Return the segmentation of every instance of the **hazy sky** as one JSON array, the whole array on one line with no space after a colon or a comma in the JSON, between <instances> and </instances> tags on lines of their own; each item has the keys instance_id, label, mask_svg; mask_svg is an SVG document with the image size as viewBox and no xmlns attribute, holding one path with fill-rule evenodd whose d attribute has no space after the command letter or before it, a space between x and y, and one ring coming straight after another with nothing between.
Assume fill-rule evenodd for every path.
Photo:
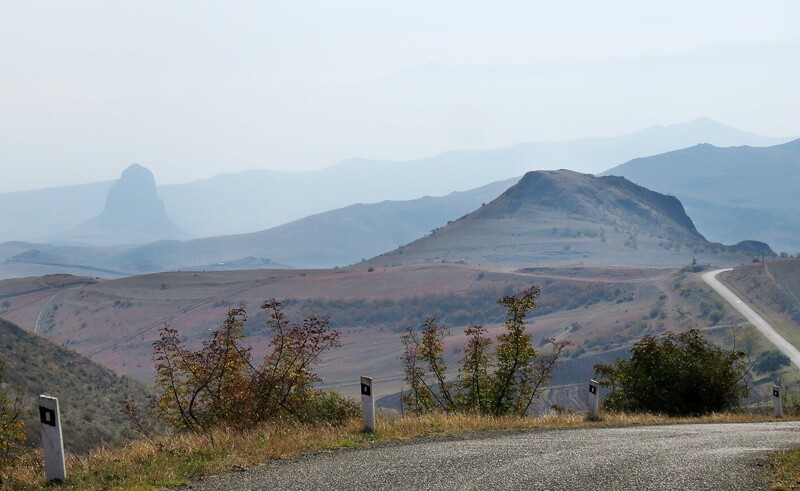
<instances>
[{"instance_id":1,"label":"hazy sky","mask_svg":"<svg viewBox=\"0 0 800 491\"><path fill-rule=\"evenodd\" d=\"M502 147L523 141L618 135L654 124L669 124L706 116L745 130L771 136L800 135L800 59L791 48L800 42L800 2L735 0L654 2L577 0L537 1L244 1L29 1L0 0L0 192L113 179L134 161L152 169L159 183L181 182L251 168L294 170L321 168L350 157L405 159L427 156L450 149ZM731 56L731 51L764 48L772 55ZM756 67L736 60L763 59ZM740 43L719 52L720 43Z\"/></svg>"}]
</instances>

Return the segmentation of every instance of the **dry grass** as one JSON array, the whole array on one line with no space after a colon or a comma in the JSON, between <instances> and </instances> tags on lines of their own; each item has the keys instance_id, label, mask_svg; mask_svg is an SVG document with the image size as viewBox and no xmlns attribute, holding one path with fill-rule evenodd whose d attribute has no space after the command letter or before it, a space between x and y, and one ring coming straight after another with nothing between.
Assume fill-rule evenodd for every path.
<instances>
[{"instance_id":1,"label":"dry grass","mask_svg":"<svg viewBox=\"0 0 800 491\"><path fill-rule=\"evenodd\" d=\"M379 421L377 434L368 434L360 431L360 422L354 421L342 428L312 427L293 424L267 425L245 432L221 429L210 435L182 434L149 440L143 439L118 448L100 448L84 456L68 455L67 464L69 480L58 489L98 490L103 489L154 489L175 487L187 484L194 478L244 468L269 460L286 458L305 452L331 448L360 447L375 441L400 440L423 437L448 436L474 432L542 428L561 428L693 423L728 423L772 421L773 418L743 413L711 415L699 418L672 418L656 415L606 413L600 421L588 422L582 414L550 414L539 417L493 417L459 414L439 414L400 418L390 422ZM3 482L2 489L40 489L45 486L41 452L33 452L20 459L13 469L0 476Z\"/></svg>"},{"instance_id":2,"label":"dry grass","mask_svg":"<svg viewBox=\"0 0 800 491\"><path fill-rule=\"evenodd\" d=\"M772 489L777 490L796 490L800 489L800 449L796 449L779 452L773 455L769 460L772 477Z\"/></svg>"}]
</instances>

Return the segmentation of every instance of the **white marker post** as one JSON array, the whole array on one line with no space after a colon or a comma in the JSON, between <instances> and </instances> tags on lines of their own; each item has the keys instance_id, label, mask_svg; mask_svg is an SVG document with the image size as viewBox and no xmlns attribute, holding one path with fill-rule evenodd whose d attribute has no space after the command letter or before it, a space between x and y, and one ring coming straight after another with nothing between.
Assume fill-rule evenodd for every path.
<instances>
[{"instance_id":1,"label":"white marker post","mask_svg":"<svg viewBox=\"0 0 800 491\"><path fill-rule=\"evenodd\" d=\"M773 398L774 404L774 412L776 418L782 418L783 416L782 402L781 398L780 387L774 384L772 391Z\"/></svg>"},{"instance_id":2,"label":"white marker post","mask_svg":"<svg viewBox=\"0 0 800 491\"><path fill-rule=\"evenodd\" d=\"M599 382L595 380L590 380L589 388L588 409L588 420L598 420L599 404Z\"/></svg>"},{"instance_id":3,"label":"white marker post","mask_svg":"<svg viewBox=\"0 0 800 491\"><path fill-rule=\"evenodd\" d=\"M42 441L45 461L46 479L49 481L66 481L66 472L62 432L58 399L54 397L44 395L40 395L39 400L39 409L42 432Z\"/></svg>"},{"instance_id":4,"label":"white marker post","mask_svg":"<svg viewBox=\"0 0 800 491\"><path fill-rule=\"evenodd\" d=\"M361 387L362 414L363 430L367 432L376 432L375 415L375 407L372 388L372 378L363 376L360 377Z\"/></svg>"}]
</instances>

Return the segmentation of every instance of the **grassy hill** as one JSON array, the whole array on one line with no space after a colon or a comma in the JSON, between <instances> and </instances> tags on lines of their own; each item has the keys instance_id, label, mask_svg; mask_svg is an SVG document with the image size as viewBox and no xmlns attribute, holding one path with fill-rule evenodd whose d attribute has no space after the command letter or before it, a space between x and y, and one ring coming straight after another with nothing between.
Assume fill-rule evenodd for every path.
<instances>
[{"instance_id":1,"label":"grassy hill","mask_svg":"<svg viewBox=\"0 0 800 491\"><path fill-rule=\"evenodd\" d=\"M65 446L73 452L83 452L102 443L120 443L126 440L127 423L120 410L126 394L140 399L145 391L142 385L130 379L121 377L108 369L69 349L59 346L40 336L32 334L13 323L0 318L0 357L6 365L4 375L4 389L6 393L18 387L22 394L29 441L33 443L40 441L40 425L38 420L37 401L40 393L59 397Z\"/></svg>"}]
</instances>

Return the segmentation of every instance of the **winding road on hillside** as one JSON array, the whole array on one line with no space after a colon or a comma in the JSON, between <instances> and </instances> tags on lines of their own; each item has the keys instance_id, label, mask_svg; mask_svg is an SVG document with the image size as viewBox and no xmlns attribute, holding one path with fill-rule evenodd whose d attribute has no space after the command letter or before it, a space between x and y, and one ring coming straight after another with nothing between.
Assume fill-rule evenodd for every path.
<instances>
[{"instance_id":1,"label":"winding road on hillside","mask_svg":"<svg viewBox=\"0 0 800 491\"><path fill-rule=\"evenodd\" d=\"M418 440L404 443L378 443L364 449L323 451L283 461L273 461L245 471L206 478L191 485L192 490L382 490L386 489L431 490L716 490L768 490L768 477L764 458L772 452L800 445L800 422L780 422L753 424L716 424L516 431L475 435L463 438Z\"/></svg>"},{"instance_id":2,"label":"winding road on hillside","mask_svg":"<svg viewBox=\"0 0 800 491\"><path fill-rule=\"evenodd\" d=\"M53 307L60 298L62 298L67 291L84 286L81 284L63 288L55 292L40 311L34 325L34 333L39 334L44 334L43 324L46 315Z\"/></svg>"},{"instance_id":3,"label":"winding road on hillside","mask_svg":"<svg viewBox=\"0 0 800 491\"><path fill-rule=\"evenodd\" d=\"M800 369L800 352L791 344L779 334L759 315L749 306L716 278L717 275L723 272L732 270L730 268L711 271L703 274L702 279L739 312L752 324L772 343L782 352Z\"/></svg>"}]
</instances>

